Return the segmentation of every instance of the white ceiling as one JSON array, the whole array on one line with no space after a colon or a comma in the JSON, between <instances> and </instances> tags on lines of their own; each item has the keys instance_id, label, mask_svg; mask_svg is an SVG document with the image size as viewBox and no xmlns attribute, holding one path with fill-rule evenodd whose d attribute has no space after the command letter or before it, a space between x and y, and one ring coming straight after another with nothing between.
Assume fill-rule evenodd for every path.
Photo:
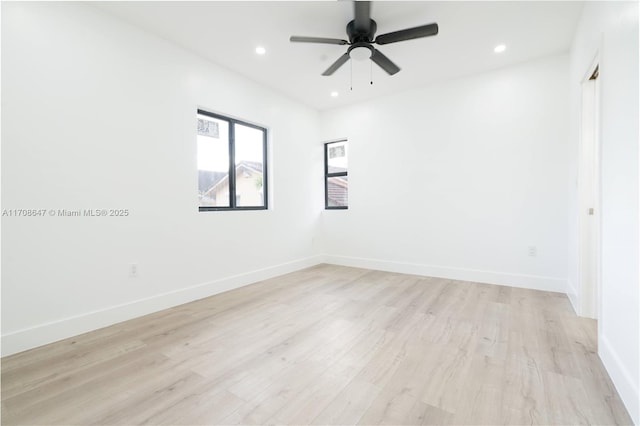
<instances>
[{"instance_id":1,"label":"white ceiling","mask_svg":"<svg viewBox=\"0 0 640 426\"><path fill-rule=\"evenodd\" d=\"M298 43L289 43L289 35L299 35L347 39L345 26L353 17L353 5L350 1L161 2L100 2L91 4L214 62L320 110L382 96L428 84L438 80L481 72L568 50L584 3L576 1L494 1L490 2L394 1L372 2L371 14L378 26L377 35L437 21L440 33L436 36L379 46L380 50L403 70L391 77L369 61L347 63L332 76L324 77L320 74L346 50L347 46ZM494 53L493 48L500 43L507 44L507 50L501 54ZM268 49L265 56L256 55L255 48L258 44ZM351 67L353 63L353 90L350 90ZM333 90L340 93L335 99L329 95ZM372 68L374 85L368 83Z\"/></svg>"}]
</instances>

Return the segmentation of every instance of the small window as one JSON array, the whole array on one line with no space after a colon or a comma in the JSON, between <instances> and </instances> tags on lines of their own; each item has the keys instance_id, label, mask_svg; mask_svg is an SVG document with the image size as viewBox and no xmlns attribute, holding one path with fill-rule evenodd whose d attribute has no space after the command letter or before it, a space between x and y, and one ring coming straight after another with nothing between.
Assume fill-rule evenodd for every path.
<instances>
[{"instance_id":1,"label":"small window","mask_svg":"<svg viewBox=\"0 0 640 426\"><path fill-rule=\"evenodd\" d=\"M346 140L325 143L325 209L348 209L348 146Z\"/></svg>"},{"instance_id":2,"label":"small window","mask_svg":"<svg viewBox=\"0 0 640 426\"><path fill-rule=\"evenodd\" d=\"M249 123L204 111L198 109L197 147L199 211L222 210L248 210L267 209L267 129Z\"/></svg>"}]
</instances>

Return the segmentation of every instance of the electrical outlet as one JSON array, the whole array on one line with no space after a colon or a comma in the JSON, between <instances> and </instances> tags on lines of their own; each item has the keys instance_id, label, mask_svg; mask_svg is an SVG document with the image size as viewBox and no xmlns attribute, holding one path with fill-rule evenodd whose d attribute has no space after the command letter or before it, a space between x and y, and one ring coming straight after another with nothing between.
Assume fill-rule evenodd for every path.
<instances>
[{"instance_id":1,"label":"electrical outlet","mask_svg":"<svg viewBox=\"0 0 640 426\"><path fill-rule=\"evenodd\" d=\"M535 246L529 246L528 249L528 256L532 257L536 257L537 255L537 247Z\"/></svg>"},{"instance_id":2,"label":"electrical outlet","mask_svg":"<svg viewBox=\"0 0 640 426\"><path fill-rule=\"evenodd\" d=\"M133 263L129 264L129 277L134 278L136 278L138 275L138 264L136 263Z\"/></svg>"}]
</instances>

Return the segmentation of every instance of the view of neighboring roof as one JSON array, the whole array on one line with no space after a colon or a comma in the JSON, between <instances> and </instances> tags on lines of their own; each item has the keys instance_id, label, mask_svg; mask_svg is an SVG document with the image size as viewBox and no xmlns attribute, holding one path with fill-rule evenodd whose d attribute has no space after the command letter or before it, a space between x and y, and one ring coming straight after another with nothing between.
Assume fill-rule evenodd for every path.
<instances>
[{"instance_id":1,"label":"view of neighboring roof","mask_svg":"<svg viewBox=\"0 0 640 426\"><path fill-rule=\"evenodd\" d=\"M203 191L205 189L209 189L219 181L228 175L226 172L213 171L205 170L198 170L198 186L199 190Z\"/></svg>"},{"instance_id":2,"label":"view of neighboring roof","mask_svg":"<svg viewBox=\"0 0 640 426\"><path fill-rule=\"evenodd\" d=\"M205 170L199 170L199 184L198 188L206 188L202 193L209 193L217 186L228 180L228 173L226 172L209 171ZM236 164L236 175L239 171L243 170L259 174L261 174L263 170L263 164L260 162L242 161Z\"/></svg>"}]
</instances>

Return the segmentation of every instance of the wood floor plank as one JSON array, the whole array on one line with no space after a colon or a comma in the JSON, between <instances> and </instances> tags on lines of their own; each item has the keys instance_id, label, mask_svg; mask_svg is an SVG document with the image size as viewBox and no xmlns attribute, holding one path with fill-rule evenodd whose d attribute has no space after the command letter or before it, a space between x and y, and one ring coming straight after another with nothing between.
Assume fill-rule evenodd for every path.
<instances>
[{"instance_id":1,"label":"wood floor plank","mask_svg":"<svg viewBox=\"0 0 640 426\"><path fill-rule=\"evenodd\" d=\"M212 425L221 423L224 418L247 404L248 403L227 391L206 385L203 389L195 387L194 392L173 404L165 404L157 409L155 413L144 420L141 424L152 425Z\"/></svg>"},{"instance_id":2,"label":"wood floor plank","mask_svg":"<svg viewBox=\"0 0 640 426\"><path fill-rule=\"evenodd\" d=\"M545 385L547 406L548 406L549 423L556 424L588 425L595 422L589 419L594 419L587 395L582 383L579 379L549 371L543 375Z\"/></svg>"},{"instance_id":3,"label":"wood floor plank","mask_svg":"<svg viewBox=\"0 0 640 426\"><path fill-rule=\"evenodd\" d=\"M357 380L352 380L349 384L338 393L331 402L311 423L315 425L334 425L357 424L381 391L381 388L366 382Z\"/></svg>"},{"instance_id":4,"label":"wood floor plank","mask_svg":"<svg viewBox=\"0 0 640 426\"><path fill-rule=\"evenodd\" d=\"M501 417L505 392L502 385L505 378L505 369L501 360L484 355L475 355L470 364L470 373L465 386L458 394L459 398L468 402L465 406L455 406L454 424L488 424L497 423Z\"/></svg>"},{"instance_id":5,"label":"wood floor plank","mask_svg":"<svg viewBox=\"0 0 640 426\"><path fill-rule=\"evenodd\" d=\"M502 418L505 424L546 424L548 416L545 402L545 395L542 366L538 362L533 351L527 347L527 340L523 332L509 332L509 356L506 362L506 373L503 383L505 397L502 406Z\"/></svg>"},{"instance_id":6,"label":"wood floor plank","mask_svg":"<svg viewBox=\"0 0 640 426\"><path fill-rule=\"evenodd\" d=\"M326 373L320 376L311 382L291 398L288 403L275 412L264 424L281 424L304 425L311 423L351 381L353 377L345 376L336 376L332 374Z\"/></svg>"},{"instance_id":7,"label":"wood floor plank","mask_svg":"<svg viewBox=\"0 0 640 426\"><path fill-rule=\"evenodd\" d=\"M453 415L435 407L425 404L415 397L406 391L395 392L383 391L379 395L373 402L360 420L358 424L365 425L379 424L382 425L412 425L435 424L450 424L453 418Z\"/></svg>"},{"instance_id":8,"label":"wood floor plank","mask_svg":"<svg viewBox=\"0 0 640 426\"><path fill-rule=\"evenodd\" d=\"M332 424L440 425L455 424L632 424L629 417L597 353L597 322L576 316L564 294L329 265L319 265L38 348L2 359L2 425L95 425Z\"/></svg>"}]
</instances>

